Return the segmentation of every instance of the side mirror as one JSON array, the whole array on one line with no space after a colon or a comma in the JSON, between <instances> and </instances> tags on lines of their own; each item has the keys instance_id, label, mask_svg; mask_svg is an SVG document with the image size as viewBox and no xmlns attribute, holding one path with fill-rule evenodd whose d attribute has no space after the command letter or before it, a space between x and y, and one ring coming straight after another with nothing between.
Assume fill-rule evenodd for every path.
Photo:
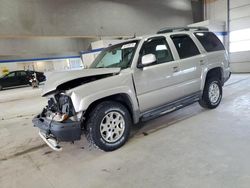
<instances>
[{"instance_id":1,"label":"side mirror","mask_svg":"<svg viewBox=\"0 0 250 188\"><path fill-rule=\"evenodd\" d=\"M142 55L141 63L139 67L141 68L145 66L149 65L155 62L156 62L156 56L153 54L148 54L143 56Z\"/></svg>"}]
</instances>

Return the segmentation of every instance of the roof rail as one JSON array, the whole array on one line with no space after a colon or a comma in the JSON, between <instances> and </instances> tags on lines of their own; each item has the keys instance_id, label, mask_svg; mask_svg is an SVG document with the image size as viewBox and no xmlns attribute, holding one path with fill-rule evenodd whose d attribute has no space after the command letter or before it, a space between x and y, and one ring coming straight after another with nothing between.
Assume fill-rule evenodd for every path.
<instances>
[{"instance_id":1,"label":"roof rail","mask_svg":"<svg viewBox=\"0 0 250 188\"><path fill-rule=\"evenodd\" d=\"M158 31L157 34L169 33L171 32L186 31L194 30L201 31L208 31L210 30L206 27L165 27L167 28L163 28Z\"/></svg>"}]
</instances>

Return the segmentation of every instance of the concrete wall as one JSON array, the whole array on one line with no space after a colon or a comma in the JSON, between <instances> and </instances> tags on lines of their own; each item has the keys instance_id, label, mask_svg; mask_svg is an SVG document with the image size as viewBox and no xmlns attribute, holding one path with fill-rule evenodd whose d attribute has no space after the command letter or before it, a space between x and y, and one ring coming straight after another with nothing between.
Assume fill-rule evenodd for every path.
<instances>
[{"instance_id":1,"label":"concrete wall","mask_svg":"<svg viewBox=\"0 0 250 188\"><path fill-rule=\"evenodd\" d=\"M193 17L199 16L199 13L192 14L191 0L138 0L134 1L126 0L0 0L0 55L11 55L36 56L42 54L56 54L61 53L67 55L71 52L75 53L82 50L86 50L90 41L99 40L101 36L133 36L135 33L139 35L149 33L155 33L158 29L168 26L181 26L189 24L193 22ZM198 7L196 2L194 7ZM65 38L66 35L70 38ZM197 0L192 1L197 2Z\"/></svg>"},{"instance_id":2,"label":"concrete wall","mask_svg":"<svg viewBox=\"0 0 250 188\"><path fill-rule=\"evenodd\" d=\"M210 20L210 22L221 23L225 24L224 25L224 31L228 32L227 31L228 25L227 16L228 18L227 9L228 9L227 0L204 0L204 19L206 20ZM229 47L229 39L228 35L224 35L226 36L219 36L223 39L225 47L228 51Z\"/></svg>"},{"instance_id":3,"label":"concrete wall","mask_svg":"<svg viewBox=\"0 0 250 188\"><path fill-rule=\"evenodd\" d=\"M38 55L42 56L41 55L45 56L47 55L51 56L56 55L65 55L63 54L70 55L79 55L78 51L85 50L89 47L90 43L91 42L97 40L96 38L91 39L75 38L53 37L46 37L24 38L8 38L8 39L0 37L0 56L12 55L16 55L21 56L25 54L28 57L35 57Z\"/></svg>"},{"instance_id":4,"label":"concrete wall","mask_svg":"<svg viewBox=\"0 0 250 188\"><path fill-rule=\"evenodd\" d=\"M205 18L203 19L206 19L225 22L227 21L227 0L204 0L205 14Z\"/></svg>"},{"instance_id":5,"label":"concrete wall","mask_svg":"<svg viewBox=\"0 0 250 188\"><path fill-rule=\"evenodd\" d=\"M4 75L4 70L8 70L9 72L12 71L18 70L18 67L16 63L1 63L0 66L0 76Z\"/></svg>"},{"instance_id":6,"label":"concrete wall","mask_svg":"<svg viewBox=\"0 0 250 188\"><path fill-rule=\"evenodd\" d=\"M203 1L205 0L192 0L191 3L192 6L193 20L194 23L203 21L204 19L204 10Z\"/></svg>"},{"instance_id":7,"label":"concrete wall","mask_svg":"<svg viewBox=\"0 0 250 188\"><path fill-rule=\"evenodd\" d=\"M81 69L83 68L83 64L80 58L74 58L76 59L71 59L51 60L44 61L26 62L20 62L4 63L0 63L0 75L1 77L4 73L4 70L8 70L9 72L17 70L33 70L47 73L48 72L60 71L76 69Z\"/></svg>"},{"instance_id":8,"label":"concrete wall","mask_svg":"<svg viewBox=\"0 0 250 188\"><path fill-rule=\"evenodd\" d=\"M122 0L52 0L1 0L0 13L0 35L17 35L62 36L94 36L107 35L111 36L132 35L136 32L137 34L154 33L159 28L167 26L180 26L192 23L192 12L190 0L138 0L136 1Z\"/></svg>"}]
</instances>

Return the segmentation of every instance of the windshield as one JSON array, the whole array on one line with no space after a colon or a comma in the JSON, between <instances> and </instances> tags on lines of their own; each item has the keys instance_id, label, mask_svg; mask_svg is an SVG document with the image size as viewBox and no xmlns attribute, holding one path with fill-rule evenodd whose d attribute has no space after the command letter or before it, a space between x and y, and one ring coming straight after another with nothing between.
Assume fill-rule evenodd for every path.
<instances>
[{"instance_id":1,"label":"windshield","mask_svg":"<svg viewBox=\"0 0 250 188\"><path fill-rule=\"evenodd\" d=\"M136 41L131 41L122 43L112 46L109 47L103 50L97 57L91 65L90 68L113 68L118 67L123 69L129 67L133 58L138 42L138 40L134 40Z\"/></svg>"},{"instance_id":2,"label":"windshield","mask_svg":"<svg viewBox=\"0 0 250 188\"><path fill-rule=\"evenodd\" d=\"M10 73L0 76L0 78L2 78L6 77L6 78L12 73Z\"/></svg>"}]
</instances>

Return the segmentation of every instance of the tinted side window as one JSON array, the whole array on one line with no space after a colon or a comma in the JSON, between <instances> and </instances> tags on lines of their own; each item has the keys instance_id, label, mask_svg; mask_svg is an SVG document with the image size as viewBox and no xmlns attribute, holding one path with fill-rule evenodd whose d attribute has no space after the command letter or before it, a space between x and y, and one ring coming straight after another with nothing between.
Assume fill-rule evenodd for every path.
<instances>
[{"instance_id":1,"label":"tinted side window","mask_svg":"<svg viewBox=\"0 0 250 188\"><path fill-rule=\"evenodd\" d=\"M168 45L165 39L166 38L153 38L144 43L142 48L140 52L140 57L141 57L148 54L154 54L156 57L157 61L156 63L158 64L171 61L173 60L172 54Z\"/></svg>"},{"instance_id":2,"label":"tinted side window","mask_svg":"<svg viewBox=\"0 0 250 188\"><path fill-rule=\"evenodd\" d=\"M28 71L27 74L30 75L34 74L34 71Z\"/></svg>"},{"instance_id":3,"label":"tinted side window","mask_svg":"<svg viewBox=\"0 0 250 188\"><path fill-rule=\"evenodd\" d=\"M197 47L191 38L187 35L172 35L171 37L178 52L180 58L182 59L186 58L200 54L200 53Z\"/></svg>"},{"instance_id":4,"label":"tinted side window","mask_svg":"<svg viewBox=\"0 0 250 188\"><path fill-rule=\"evenodd\" d=\"M22 71L16 73L18 74L16 75L21 76L26 76L26 72Z\"/></svg>"},{"instance_id":5,"label":"tinted side window","mask_svg":"<svg viewBox=\"0 0 250 188\"><path fill-rule=\"evenodd\" d=\"M207 52L211 52L216 51L225 50L224 46L223 45L219 39L218 39L214 33L210 32L196 32L195 35L202 45Z\"/></svg>"}]
</instances>

